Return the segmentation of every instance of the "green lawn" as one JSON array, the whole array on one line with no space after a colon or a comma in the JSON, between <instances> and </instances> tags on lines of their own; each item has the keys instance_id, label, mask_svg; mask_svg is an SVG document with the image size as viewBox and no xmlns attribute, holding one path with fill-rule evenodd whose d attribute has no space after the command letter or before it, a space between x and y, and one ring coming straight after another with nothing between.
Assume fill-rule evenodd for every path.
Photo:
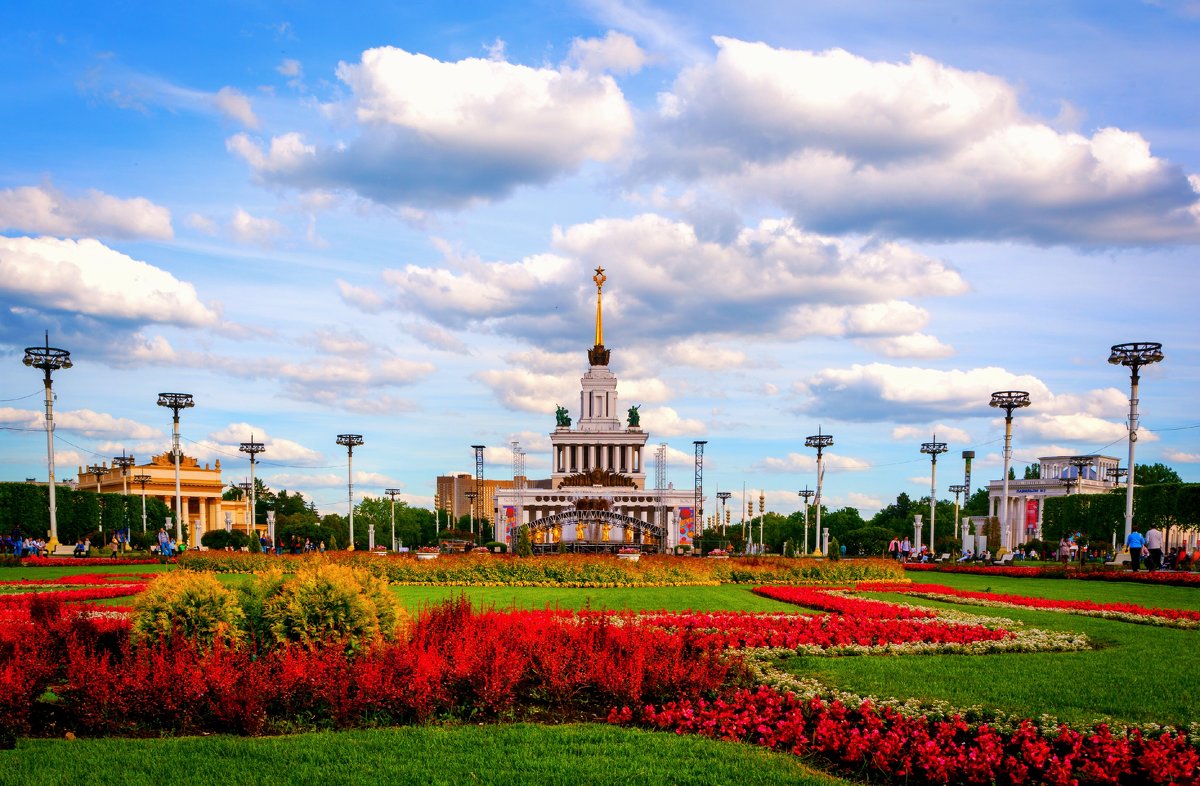
<instances>
[{"instance_id":1,"label":"green lawn","mask_svg":"<svg viewBox=\"0 0 1200 786\"><path fill-rule=\"evenodd\" d=\"M453 598L465 595L478 607L538 609L576 609L695 610L699 611L730 610L795 612L800 610L796 606L753 595L749 584L695 587L583 588L503 587L446 587L404 586L392 587L393 593L412 611Z\"/></svg>"},{"instance_id":2,"label":"green lawn","mask_svg":"<svg viewBox=\"0 0 1200 786\"><path fill-rule=\"evenodd\" d=\"M1087 600L1104 603L1133 603L1145 606L1200 610L1200 588L1165 586L1132 583L1038 578L1016 578L967 574L920 572L911 571L906 574L914 583L939 584L965 590L1017 594L1067 600Z\"/></svg>"},{"instance_id":3,"label":"green lawn","mask_svg":"<svg viewBox=\"0 0 1200 786\"><path fill-rule=\"evenodd\" d=\"M426 727L316 733L274 738L191 737L167 739L57 740L20 740L17 750L0 753L0 785L29 786L57 783L79 786L158 786L162 784L265 786L304 784L369 786L373 784L650 784L799 784L803 786L831 786L850 783L812 771L798 758L739 744L591 724L550 726L522 725Z\"/></svg>"}]
</instances>

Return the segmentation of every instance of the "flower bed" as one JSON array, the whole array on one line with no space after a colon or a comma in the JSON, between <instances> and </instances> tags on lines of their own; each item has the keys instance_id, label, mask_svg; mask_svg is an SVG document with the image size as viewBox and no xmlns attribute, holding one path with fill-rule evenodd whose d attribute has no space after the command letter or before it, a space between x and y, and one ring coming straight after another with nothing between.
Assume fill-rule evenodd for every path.
<instances>
[{"instance_id":1,"label":"flower bed","mask_svg":"<svg viewBox=\"0 0 1200 786\"><path fill-rule=\"evenodd\" d=\"M960 718L932 721L866 702L854 708L816 698L802 700L794 694L763 686L755 690L739 690L717 700L683 699L633 712L628 706L610 712L609 723L628 724L754 744L803 756L817 755L834 768L851 775L900 783L999 783L1012 784L1141 783L1200 784L1200 754L1184 733L1169 731L1146 735L1135 728L1125 735L1116 734L1102 724L1085 734L1064 725L1048 734L1027 720L1007 734L985 725L972 727Z\"/></svg>"},{"instance_id":2,"label":"flower bed","mask_svg":"<svg viewBox=\"0 0 1200 786\"><path fill-rule=\"evenodd\" d=\"M1023 578L1044 578L1126 582L1181 586L1200 586L1200 573L1165 571L1150 572L1146 571L1136 573L1117 568L1099 567L1080 568L1061 564L1038 566L949 565L910 563L903 566L906 571L954 573Z\"/></svg>"},{"instance_id":3,"label":"flower bed","mask_svg":"<svg viewBox=\"0 0 1200 786\"><path fill-rule=\"evenodd\" d=\"M406 554L376 558L344 553L315 556L276 556L222 552L189 552L179 558L180 567L203 571L251 573L306 560L328 560L365 568L395 584L424 585L578 587L705 586L732 583L759 583L823 584L878 580L904 580L903 571L892 560L846 560L838 562L752 558L720 560L707 560L646 555L636 562L611 556L562 555L521 558L500 553L483 562L466 555L444 554L440 559L424 562Z\"/></svg>"},{"instance_id":4,"label":"flower bed","mask_svg":"<svg viewBox=\"0 0 1200 786\"><path fill-rule=\"evenodd\" d=\"M126 566L159 564L161 560L154 558L142 558L80 557L25 557L20 560L21 567L76 567L92 565L109 565ZM174 562L176 558L168 558L168 562Z\"/></svg>"},{"instance_id":5,"label":"flower bed","mask_svg":"<svg viewBox=\"0 0 1200 786\"><path fill-rule=\"evenodd\" d=\"M1147 607L1129 603L1097 603L1089 601L1062 600L1009 594L970 591L932 584L915 584L890 590L930 599L981 606L1009 608L1027 608L1114 619L1126 622L1184 628L1200 628L1200 612L1194 611Z\"/></svg>"}]
</instances>

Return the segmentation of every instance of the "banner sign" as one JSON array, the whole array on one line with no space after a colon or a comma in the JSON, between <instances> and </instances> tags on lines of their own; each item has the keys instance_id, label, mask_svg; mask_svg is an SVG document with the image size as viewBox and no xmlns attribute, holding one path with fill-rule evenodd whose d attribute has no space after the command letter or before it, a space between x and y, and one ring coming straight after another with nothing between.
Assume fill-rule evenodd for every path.
<instances>
[{"instance_id":1,"label":"banner sign","mask_svg":"<svg viewBox=\"0 0 1200 786\"><path fill-rule=\"evenodd\" d=\"M1036 532L1037 528L1040 501L1036 499L1030 499L1026 501L1025 518L1026 532Z\"/></svg>"},{"instance_id":2,"label":"banner sign","mask_svg":"<svg viewBox=\"0 0 1200 786\"><path fill-rule=\"evenodd\" d=\"M679 510L679 545L692 545L694 536L694 530L695 522L694 509L691 507L681 507Z\"/></svg>"},{"instance_id":3,"label":"banner sign","mask_svg":"<svg viewBox=\"0 0 1200 786\"><path fill-rule=\"evenodd\" d=\"M506 528L505 543L511 547L512 545L512 538L513 532L517 525L516 519L515 506L505 506L504 513L505 511Z\"/></svg>"}]
</instances>

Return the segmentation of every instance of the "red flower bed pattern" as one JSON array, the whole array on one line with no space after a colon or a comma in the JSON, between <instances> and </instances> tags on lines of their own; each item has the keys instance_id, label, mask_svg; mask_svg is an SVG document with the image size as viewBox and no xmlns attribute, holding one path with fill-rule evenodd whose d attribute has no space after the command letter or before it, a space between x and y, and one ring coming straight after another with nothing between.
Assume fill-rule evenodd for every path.
<instances>
[{"instance_id":1,"label":"red flower bed pattern","mask_svg":"<svg viewBox=\"0 0 1200 786\"><path fill-rule=\"evenodd\" d=\"M911 563L903 565L906 571L955 573L1026 578L1049 578L1142 583L1164 585L1200 587L1200 573L1165 571L1144 571L1136 573L1122 569L1094 568L1081 569L1062 565L1026 566L961 565Z\"/></svg>"},{"instance_id":2,"label":"red flower bed pattern","mask_svg":"<svg viewBox=\"0 0 1200 786\"><path fill-rule=\"evenodd\" d=\"M75 567L91 565L113 565L122 566L159 564L161 560L152 558L104 558L100 557L86 558L64 557L35 557L23 557L20 564L24 567ZM174 564L176 558L168 558L167 562Z\"/></svg>"},{"instance_id":3,"label":"red flower bed pattern","mask_svg":"<svg viewBox=\"0 0 1200 786\"><path fill-rule=\"evenodd\" d=\"M903 715L889 707L877 708L868 702L855 709L819 699L803 701L791 694L760 686L756 691L740 690L714 701L685 699L633 712L627 706L611 712L608 721L750 743L799 755L815 755L848 774L899 783L1106 784L1133 783L1200 784L1200 755L1183 733L1144 734L1135 728L1126 736L1115 735L1103 724L1086 734L1062 725L1050 737L1027 720L1007 735L985 725L972 728L957 717L939 721Z\"/></svg>"}]
</instances>

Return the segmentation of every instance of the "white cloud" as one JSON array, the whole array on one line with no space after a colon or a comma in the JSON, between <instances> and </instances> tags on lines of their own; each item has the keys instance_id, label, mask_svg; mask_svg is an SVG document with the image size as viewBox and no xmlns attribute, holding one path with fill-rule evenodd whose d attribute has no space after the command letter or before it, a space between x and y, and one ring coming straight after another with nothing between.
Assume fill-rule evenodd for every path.
<instances>
[{"instance_id":1,"label":"white cloud","mask_svg":"<svg viewBox=\"0 0 1200 786\"><path fill-rule=\"evenodd\" d=\"M84 196L72 198L50 185L0 189L0 228L26 233L46 234L61 237L93 236L126 239L146 238L163 240L173 238L170 210L141 197L122 199L91 188Z\"/></svg>"},{"instance_id":2,"label":"white cloud","mask_svg":"<svg viewBox=\"0 0 1200 786\"><path fill-rule=\"evenodd\" d=\"M232 87L227 86L221 88L212 98L214 104L221 113L228 118L236 121L247 128L255 129L259 128L259 121L253 111L250 101L243 93Z\"/></svg>"},{"instance_id":3,"label":"white cloud","mask_svg":"<svg viewBox=\"0 0 1200 786\"><path fill-rule=\"evenodd\" d=\"M284 58L275 70L285 77L294 78L302 76L303 72L302 64L298 60L289 58Z\"/></svg>"},{"instance_id":4,"label":"white cloud","mask_svg":"<svg viewBox=\"0 0 1200 786\"><path fill-rule=\"evenodd\" d=\"M0 237L0 305L11 299L24 306L123 321L161 323L191 326L212 326L220 320L217 311L199 301L193 286L152 265L133 259L94 240L61 240L52 238Z\"/></svg>"},{"instance_id":5,"label":"white cloud","mask_svg":"<svg viewBox=\"0 0 1200 786\"><path fill-rule=\"evenodd\" d=\"M935 441L934 436L936 434L936 441L941 441L959 445L968 445L972 442L969 433L962 429L940 423L930 427L900 426L893 428L891 435L894 440L903 441L914 441L930 442Z\"/></svg>"},{"instance_id":6,"label":"white cloud","mask_svg":"<svg viewBox=\"0 0 1200 786\"><path fill-rule=\"evenodd\" d=\"M862 341L863 345L890 358L923 359L934 359L948 357L954 355L954 349L934 336L923 333L913 333L905 335Z\"/></svg>"},{"instance_id":7,"label":"white cloud","mask_svg":"<svg viewBox=\"0 0 1200 786\"><path fill-rule=\"evenodd\" d=\"M217 223L212 219L199 213L191 213L187 219L187 224L191 227L204 234L211 236L215 236L218 231Z\"/></svg>"},{"instance_id":8,"label":"white cloud","mask_svg":"<svg viewBox=\"0 0 1200 786\"><path fill-rule=\"evenodd\" d=\"M163 431L136 421L86 409L78 410L59 410L54 413L55 429L75 433L94 438L118 438L126 440L142 440L163 437ZM42 412L34 410L26 410L9 407L0 407L0 423L16 424L24 428L37 429L44 428L44 416Z\"/></svg>"},{"instance_id":9,"label":"white cloud","mask_svg":"<svg viewBox=\"0 0 1200 786\"><path fill-rule=\"evenodd\" d=\"M618 154L633 130L632 114L612 77L570 68L534 68L493 59L471 58L449 63L394 47L381 47L363 51L359 64L339 63L337 75L353 94L345 103L328 107L330 116L352 118L359 130L358 137L332 145L308 144L298 131L273 138L268 151L242 134L229 139L228 148L248 162L259 178L302 188L350 189L367 198L385 204L452 207L505 196L520 184L542 184L591 160L608 161Z\"/></svg>"},{"instance_id":10,"label":"white cloud","mask_svg":"<svg viewBox=\"0 0 1200 786\"><path fill-rule=\"evenodd\" d=\"M540 373L519 368L510 368L502 370L487 370L476 373L475 378L489 387L504 406L515 410L538 413L548 413L547 417L553 416L556 406L563 405L572 408L572 402L578 399L578 373L571 375L555 375Z\"/></svg>"},{"instance_id":11,"label":"white cloud","mask_svg":"<svg viewBox=\"0 0 1200 786\"><path fill-rule=\"evenodd\" d=\"M1168 461L1183 463L1200 463L1200 453L1192 453L1181 451L1174 449L1168 448L1163 450L1163 457Z\"/></svg>"},{"instance_id":12,"label":"white cloud","mask_svg":"<svg viewBox=\"0 0 1200 786\"><path fill-rule=\"evenodd\" d=\"M272 462L288 462L292 461L315 462L322 460L322 454L306 447L294 441L269 435L266 429L243 422L229 424L222 429L212 432L208 436L208 441L218 450L214 452L237 453L240 443L254 441L264 443L265 451L259 454L259 461ZM244 454L247 459L249 454Z\"/></svg>"},{"instance_id":13,"label":"white cloud","mask_svg":"<svg viewBox=\"0 0 1200 786\"><path fill-rule=\"evenodd\" d=\"M360 356L376 350L369 340L356 330L339 330L335 328L317 328L305 340L314 345L322 351L329 354L348 356Z\"/></svg>"},{"instance_id":14,"label":"white cloud","mask_svg":"<svg viewBox=\"0 0 1200 786\"><path fill-rule=\"evenodd\" d=\"M573 42L567 58L569 62L588 72L597 73L604 71L626 74L637 73L646 63L647 57L632 37L610 30L603 38L576 38Z\"/></svg>"},{"instance_id":15,"label":"white cloud","mask_svg":"<svg viewBox=\"0 0 1200 786\"><path fill-rule=\"evenodd\" d=\"M770 472L805 473L816 473L816 456L815 451L810 454L791 452L785 458L768 457L755 464L755 468ZM866 469L870 467L868 463L859 459L831 452L825 451L822 459L826 472L837 471L853 471Z\"/></svg>"},{"instance_id":16,"label":"white cloud","mask_svg":"<svg viewBox=\"0 0 1200 786\"><path fill-rule=\"evenodd\" d=\"M659 403L671 400L675 394L661 379L654 378L630 379L622 379L620 383L620 393L623 405L634 404L639 404L643 402Z\"/></svg>"},{"instance_id":17,"label":"white cloud","mask_svg":"<svg viewBox=\"0 0 1200 786\"><path fill-rule=\"evenodd\" d=\"M648 177L669 173L713 183L737 195L775 201L807 225L831 232L862 231L930 238L987 237L1059 242L1134 244L1199 240L1198 195L1178 167L1154 156L1142 135L1115 128L1101 128L1090 136L1058 131L1021 111L1016 88L997 76L957 69L918 54L901 63L875 62L838 49L821 52L788 50L718 36L716 60L685 69L660 100L660 125L638 170Z\"/></svg>"},{"instance_id":18,"label":"white cloud","mask_svg":"<svg viewBox=\"0 0 1200 786\"><path fill-rule=\"evenodd\" d=\"M230 230L234 238L241 242L260 244L267 244L275 238L283 234L284 230L280 223L272 219L253 216L239 207L230 222Z\"/></svg>"},{"instance_id":19,"label":"white cloud","mask_svg":"<svg viewBox=\"0 0 1200 786\"><path fill-rule=\"evenodd\" d=\"M707 428L703 421L697 419L681 417L677 411L669 406L650 408L644 408L639 411L641 428L649 432L655 439L675 436L698 437L706 433Z\"/></svg>"}]
</instances>

